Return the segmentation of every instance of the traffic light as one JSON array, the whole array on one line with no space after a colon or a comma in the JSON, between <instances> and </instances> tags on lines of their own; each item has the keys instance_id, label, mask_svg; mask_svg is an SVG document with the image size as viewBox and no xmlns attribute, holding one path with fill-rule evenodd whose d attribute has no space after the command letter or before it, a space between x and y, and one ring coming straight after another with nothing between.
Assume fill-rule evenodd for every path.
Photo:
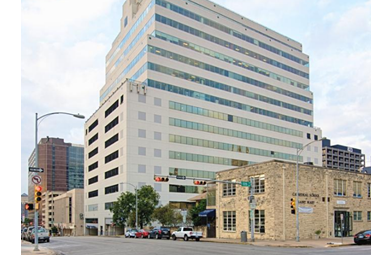
<instances>
[{"instance_id":1,"label":"traffic light","mask_svg":"<svg viewBox=\"0 0 371 270\"><path fill-rule=\"evenodd\" d=\"M296 213L296 199L295 198L291 198L291 213L294 214Z\"/></svg>"},{"instance_id":2,"label":"traffic light","mask_svg":"<svg viewBox=\"0 0 371 270\"><path fill-rule=\"evenodd\" d=\"M37 204L41 201L41 197L42 193L41 194L42 188L41 186L35 186L34 191L34 195L36 205Z\"/></svg>"},{"instance_id":3,"label":"traffic light","mask_svg":"<svg viewBox=\"0 0 371 270\"><path fill-rule=\"evenodd\" d=\"M32 203L25 203L24 208L25 210L30 211L34 210L34 204Z\"/></svg>"},{"instance_id":4,"label":"traffic light","mask_svg":"<svg viewBox=\"0 0 371 270\"><path fill-rule=\"evenodd\" d=\"M193 181L194 185L205 185L206 183L206 181L195 180Z\"/></svg>"},{"instance_id":5,"label":"traffic light","mask_svg":"<svg viewBox=\"0 0 371 270\"><path fill-rule=\"evenodd\" d=\"M169 178L167 177L163 177L157 176L156 178L155 176L155 181L158 182L168 182L169 180Z\"/></svg>"}]
</instances>

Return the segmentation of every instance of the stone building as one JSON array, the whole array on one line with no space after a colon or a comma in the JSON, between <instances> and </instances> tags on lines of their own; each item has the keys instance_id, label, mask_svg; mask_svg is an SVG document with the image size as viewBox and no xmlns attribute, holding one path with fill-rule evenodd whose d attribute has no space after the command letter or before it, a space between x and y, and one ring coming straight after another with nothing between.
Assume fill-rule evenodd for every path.
<instances>
[{"instance_id":1,"label":"stone building","mask_svg":"<svg viewBox=\"0 0 371 270\"><path fill-rule=\"evenodd\" d=\"M296 212L299 208L299 231L300 239L308 239L315 238L315 231L321 231L319 237L341 237L341 224L343 228L343 236L350 236L361 230L370 229L371 223L371 175L299 164L299 203L296 201ZM217 173L217 180L254 182L254 197L256 204L254 215L255 226L254 233L255 239L287 240L296 238L296 215L291 213L291 199L296 197L296 163L273 160L261 163L223 171ZM246 231L250 238L250 203L249 199L251 189L237 184L229 184L217 183L216 196L216 230L217 238L241 238L241 231Z\"/></svg>"}]
</instances>

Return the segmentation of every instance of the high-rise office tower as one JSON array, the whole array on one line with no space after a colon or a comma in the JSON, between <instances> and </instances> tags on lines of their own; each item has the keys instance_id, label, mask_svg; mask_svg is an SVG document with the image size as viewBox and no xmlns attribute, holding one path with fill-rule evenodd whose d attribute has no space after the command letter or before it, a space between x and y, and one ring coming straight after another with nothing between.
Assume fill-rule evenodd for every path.
<instances>
[{"instance_id":1,"label":"high-rise office tower","mask_svg":"<svg viewBox=\"0 0 371 270\"><path fill-rule=\"evenodd\" d=\"M42 138L38 144L38 160L38 167L43 168L45 172L37 174L41 177L42 194L48 192L48 196L53 198L64 192L77 188L84 188L84 149L82 145L77 145L69 143L65 143L63 139L46 137L48 138ZM53 220L53 205L48 203L44 194L41 203L39 219L39 224L43 224L49 229ZM28 177L28 202L34 202L34 188L35 184L32 182L33 172L29 172ZM29 167L35 167L35 149L29 157Z\"/></svg>"},{"instance_id":2,"label":"high-rise office tower","mask_svg":"<svg viewBox=\"0 0 371 270\"><path fill-rule=\"evenodd\" d=\"M309 56L303 53L301 44L289 38L207 0L127 0L123 5L121 29L106 57L106 82L100 92L100 107L87 121L85 127L86 170L85 185L85 222L89 228L104 230L112 223L112 217L109 208L122 191L133 191L133 186L151 185L160 193L160 204L170 203L179 208L187 208L187 199L202 191L200 187L193 185L192 181L171 179L168 183L154 183L154 175L175 175L204 178L214 178L217 171L273 159L278 159L296 162L297 151L310 142L321 139L321 130L313 126L313 95L309 87ZM311 162L321 167L321 142L315 142L301 152L299 162Z\"/></svg>"}]
</instances>

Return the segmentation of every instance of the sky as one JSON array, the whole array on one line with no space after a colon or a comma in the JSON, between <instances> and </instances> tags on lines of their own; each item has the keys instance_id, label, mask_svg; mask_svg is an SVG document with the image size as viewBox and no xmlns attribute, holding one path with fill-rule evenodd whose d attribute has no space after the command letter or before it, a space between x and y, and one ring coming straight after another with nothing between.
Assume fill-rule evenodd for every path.
<instances>
[{"instance_id":1,"label":"sky","mask_svg":"<svg viewBox=\"0 0 371 270\"><path fill-rule=\"evenodd\" d=\"M330 139L332 144L341 144L361 149L366 156L366 165L371 167L371 123L370 119L371 95L371 0L228 0L215 0L214 2L303 44L303 52L310 56L310 82L311 90L314 94L314 126L322 128L322 135ZM80 113L88 119L99 107L99 92L105 81L105 57L118 33L124 0L22 0L20 24L21 32L21 79L20 83L21 117L21 169L21 193L28 193L28 159L34 148L35 141L35 113L42 115L52 112ZM62 138L67 142L84 145L84 121L65 115L54 115L44 119L39 125L38 139L48 136Z\"/></svg>"}]
</instances>

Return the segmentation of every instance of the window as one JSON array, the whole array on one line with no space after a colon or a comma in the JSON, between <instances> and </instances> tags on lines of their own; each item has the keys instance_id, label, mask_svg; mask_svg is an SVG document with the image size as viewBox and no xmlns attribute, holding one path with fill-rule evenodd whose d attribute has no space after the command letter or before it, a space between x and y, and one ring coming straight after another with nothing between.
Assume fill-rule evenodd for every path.
<instances>
[{"instance_id":1,"label":"window","mask_svg":"<svg viewBox=\"0 0 371 270\"><path fill-rule=\"evenodd\" d=\"M98 147L96 148L90 152L89 151L88 157L90 158L94 156L98 153Z\"/></svg>"},{"instance_id":2,"label":"window","mask_svg":"<svg viewBox=\"0 0 371 270\"><path fill-rule=\"evenodd\" d=\"M89 138L88 145L90 145L98 139L98 133L96 134L92 137L90 139Z\"/></svg>"},{"instance_id":3,"label":"window","mask_svg":"<svg viewBox=\"0 0 371 270\"><path fill-rule=\"evenodd\" d=\"M154 101L154 105L157 106L162 106L162 102L160 98L156 98L155 96Z\"/></svg>"},{"instance_id":4,"label":"window","mask_svg":"<svg viewBox=\"0 0 371 270\"><path fill-rule=\"evenodd\" d=\"M371 198L371 183L367 183L367 195L368 193L367 197L370 198Z\"/></svg>"},{"instance_id":5,"label":"window","mask_svg":"<svg viewBox=\"0 0 371 270\"><path fill-rule=\"evenodd\" d=\"M371 211L367 211L367 221L371 221Z\"/></svg>"},{"instance_id":6,"label":"window","mask_svg":"<svg viewBox=\"0 0 371 270\"><path fill-rule=\"evenodd\" d=\"M144 147L138 147L138 155L145 156L146 156L146 148Z\"/></svg>"},{"instance_id":7,"label":"window","mask_svg":"<svg viewBox=\"0 0 371 270\"><path fill-rule=\"evenodd\" d=\"M115 126L117 125L119 121L118 122L118 117L115 118L115 119L105 126L105 133L106 133L110 130Z\"/></svg>"},{"instance_id":8,"label":"window","mask_svg":"<svg viewBox=\"0 0 371 270\"><path fill-rule=\"evenodd\" d=\"M309 133L307 133L307 139L311 139L311 134Z\"/></svg>"},{"instance_id":9,"label":"window","mask_svg":"<svg viewBox=\"0 0 371 270\"><path fill-rule=\"evenodd\" d=\"M154 132L154 139L157 140L161 140L161 136L162 138L161 133L162 132Z\"/></svg>"},{"instance_id":10,"label":"window","mask_svg":"<svg viewBox=\"0 0 371 270\"><path fill-rule=\"evenodd\" d=\"M89 132L95 128L98 124L98 119L92 123L89 127L88 130L89 128Z\"/></svg>"},{"instance_id":11,"label":"window","mask_svg":"<svg viewBox=\"0 0 371 270\"><path fill-rule=\"evenodd\" d=\"M146 130L138 129L138 137L142 138L146 138Z\"/></svg>"},{"instance_id":12,"label":"window","mask_svg":"<svg viewBox=\"0 0 371 270\"><path fill-rule=\"evenodd\" d=\"M146 165L139 164L138 167L138 173L146 173Z\"/></svg>"},{"instance_id":13,"label":"window","mask_svg":"<svg viewBox=\"0 0 371 270\"><path fill-rule=\"evenodd\" d=\"M230 196L235 196L236 194L236 184L229 183L225 183L224 185L223 183L223 197Z\"/></svg>"},{"instance_id":14,"label":"window","mask_svg":"<svg viewBox=\"0 0 371 270\"><path fill-rule=\"evenodd\" d=\"M92 191L88 193L88 198L97 197L98 195L98 190L94 190L96 191Z\"/></svg>"},{"instance_id":15,"label":"window","mask_svg":"<svg viewBox=\"0 0 371 270\"><path fill-rule=\"evenodd\" d=\"M105 173L105 179L110 178L116 175L118 175L118 167L115 168L106 172Z\"/></svg>"},{"instance_id":16,"label":"window","mask_svg":"<svg viewBox=\"0 0 371 270\"><path fill-rule=\"evenodd\" d=\"M94 163L90 165L89 164L88 170L89 172L97 168L98 168L98 161Z\"/></svg>"},{"instance_id":17,"label":"window","mask_svg":"<svg viewBox=\"0 0 371 270\"><path fill-rule=\"evenodd\" d=\"M314 135L314 140L318 141L316 140L318 140L318 135Z\"/></svg>"},{"instance_id":18,"label":"window","mask_svg":"<svg viewBox=\"0 0 371 270\"><path fill-rule=\"evenodd\" d=\"M128 23L128 17L126 16L124 20L124 27L126 27Z\"/></svg>"},{"instance_id":19,"label":"window","mask_svg":"<svg viewBox=\"0 0 371 270\"><path fill-rule=\"evenodd\" d=\"M162 118L161 115L156 115L155 113L154 118L154 122L157 123L161 123L162 122Z\"/></svg>"},{"instance_id":20,"label":"window","mask_svg":"<svg viewBox=\"0 0 371 270\"><path fill-rule=\"evenodd\" d=\"M162 152L161 149L154 149L154 157L161 157L162 156Z\"/></svg>"},{"instance_id":21,"label":"window","mask_svg":"<svg viewBox=\"0 0 371 270\"><path fill-rule=\"evenodd\" d=\"M88 185L90 185L94 183L98 182L98 176L94 176L96 177L93 177L89 179L88 180Z\"/></svg>"},{"instance_id":22,"label":"window","mask_svg":"<svg viewBox=\"0 0 371 270\"><path fill-rule=\"evenodd\" d=\"M105 112L105 117L106 117L112 113L119 105L118 99L114 104L109 107Z\"/></svg>"},{"instance_id":23,"label":"window","mask_svg":"<svg viewBox=\"0 0 371 270\"><path fill-rule=\"evenodd\" d=\"M140 112L139 110L138 115L138 119L140 120L144 120L145 122L146 118L146 113L144 112Z\"/></svg>"},{"instance_id":24,"label":"window","mask_svg":"<svg viewBox=\"0 0 371 270\"><path fill-rule=\"evenodd\" d=\"M112 207L113 209L114 203L115 202L109 202L105 203L105 210L110 210Z\"/></svg>"},{"instance_id":25,"label":"window","mask_svg":"<svg viewBox=\"0 0 371 270\"><path fill-rule=\"evenodd\" d=\"M362 221L362 211L354 211L353 215L354 214L354 215L353 218L354 216L354 221Z\"/></svg>"},{"instance_id":26,"label":"window","mask_svg":"<svg viewBox=\"0 0 371 270\"><path fill-rule=\"evenodd\" d=\"M138 95L138 102L145 103L146 103L146 96L142 95Z\"/></svg>"},{"instance_id":27,"label":"window","mask_svg":"<svg viewBox=\"0 0 371 270\"><path fill-rule=\"evenodd\" d=\"M113 160L117 158L118 158L118 150L105 157L105 163L108 163Z\"/></svg>"},{"instance_id":28,"label":"window","mask_svg":"<svg viewBox=\"0 0 371 270\"><path fill-rule=\"evenodd\" d=\"M255 209L254 214L254 232L261 233L265 233L265 210L259 210ZM251 231L251 211L249 211L249 231Z\"/></svg>"},{"instance_id":29,"label":"window","mask_svg":"<svg viewBox=\"0 0 371 270\"><path fill-rule=\"evenodd\" d=\"M105 194L109 194L113 193L118 192L118 184L111 186L105 188Z\"/></svg>"},{"instance_id":30,"label":"window","mask_svg":"<svg viewBox=\"0 0 371 270\"><path fill-rule=\"evenodd\" d=\"M161 166L154 166L154 173L160 175L162 174L162 170Z\"/></svg>"},{"instance_id":31,"label":"window","mask_svg":"<svg viewBox=\"0 0 371 270\"><path fill-rule=\"evenodd\" d=\"M362 182L358 182L354 181L353 184L353 197L357 197L360 198L361 196L361 192Z\"/></svg>"},{"instance_id":32,"label":"window","mask_svg":"<svg viewBox=\"0 0 371 270\"><path fill-rule=\"evenodd\" d=\"M113 136L105 142L105 148L109 147L109 146L118 141L118 132L117 134Z\"/></svg>"},{"instance_id":33,"label":"window","mask_svg":"<svg viewBox=\"0 0 371 270\"><path fill-rule=\"evenodd\" d=\"M88 210L89 212L94 211L98 211L98 204L91 204L93 205L88 205Z\"/></svg>"},{"instance_id":34,"label":"window","mask_svg":"<svg viewBox=\"0 0 371 270\"><path fill-rule=\"evenodd\" d=\"M253 185L254 183L255 190L254 188L254 193L264 193L265 191L265 175L261 175L257 176L254 176L250 177L250 181Z\"/></svg>"},{"instance_id":35,"label":"window","mask_svg":"<svg viewBox=\"0 0 371 270\"><path fill-rule=\"evenodd\" d=\"M346 181L344 180L334 180L334 195L337 196L346 196Z\"/></svg>"},{"instance_id":36,"label":"window","mask_svg":"<svg viewBox=\"0 0 371 270\"><path fill-rule=\"evenodd\" d=\"M224 211L223 214L223 230L226 231L236 231L236 212L234 211Z\"/></svg>"}]
</instances>

